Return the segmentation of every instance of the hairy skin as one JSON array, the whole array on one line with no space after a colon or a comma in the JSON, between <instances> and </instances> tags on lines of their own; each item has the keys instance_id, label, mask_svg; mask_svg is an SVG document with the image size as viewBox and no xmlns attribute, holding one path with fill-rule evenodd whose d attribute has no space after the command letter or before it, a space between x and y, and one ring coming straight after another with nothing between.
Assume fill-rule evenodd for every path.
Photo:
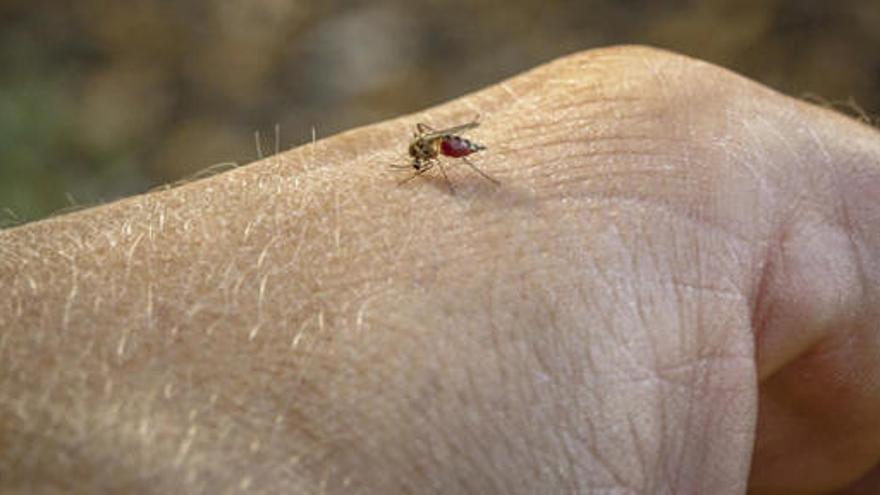
<instances>
[{"instance_id":1,"label":"hairy skin","mask_svg":"<svg viewBox=\"0 0 880 495\"><path fill-rule=\"evenodd\" d=\"M0 242L0 491L166 493L287 492L320 493L777 493L876 492L880 443L880 134L855 121L786 97L709 64L645 47L620 47L570 56L424 113L344 133L203 181L4 231ZM451 196L438 170L398 187L387 163L401 160L416 121L439 127L462 123L480 112L484 125L467 135L490 148L473 159L503 184L498 188L452 160L446 166L457 193Z\"/></svg>"}]
</instances>

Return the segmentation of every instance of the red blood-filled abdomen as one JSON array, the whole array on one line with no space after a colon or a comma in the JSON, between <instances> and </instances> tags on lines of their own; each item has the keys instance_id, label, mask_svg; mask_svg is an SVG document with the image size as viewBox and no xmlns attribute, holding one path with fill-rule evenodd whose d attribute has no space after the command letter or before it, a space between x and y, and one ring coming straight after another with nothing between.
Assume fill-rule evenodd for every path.
<instances>
[{"instance_id":1,"label":"red blood-filled abdomen","mask_svg":"<svg viewBox=\"0 0 880 495\"><path fill-rule=\"evenodd\" d=\"M474 146L468 141L456 136L448 136L443 138L441 145L441 153L446 156L453 157L461 157L466 156L476 151Z\"/></svg>"}]
</instances>

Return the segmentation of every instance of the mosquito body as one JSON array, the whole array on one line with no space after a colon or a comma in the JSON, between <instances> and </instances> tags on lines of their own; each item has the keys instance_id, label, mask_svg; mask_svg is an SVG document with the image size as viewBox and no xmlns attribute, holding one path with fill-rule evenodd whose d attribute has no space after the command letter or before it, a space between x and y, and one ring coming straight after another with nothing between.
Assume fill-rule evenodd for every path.
<instances>
[{"instance_id":1,"label":"mosquito body","mask_svg":"<svg viewBox=\"0 0 880 495\"><path fill-rule=\"evenodd\" d=\"M413 175L403 180L401 184L410 180L426 172L436 165L439 167L451 189L451 184L441 162L441 157L445 157L461 159L480 175L496 185L500 183L477 167L466 158L470 155L486 149L486 147L462 137L458 134L479 126L479 120L476 118L470 122L458 126L437 130L421 123L417 124L413 139L409 145L408 152L411 159L410 165L396 167L399 168L411 168L416 171Z\"/></svg>"}]
</instances>

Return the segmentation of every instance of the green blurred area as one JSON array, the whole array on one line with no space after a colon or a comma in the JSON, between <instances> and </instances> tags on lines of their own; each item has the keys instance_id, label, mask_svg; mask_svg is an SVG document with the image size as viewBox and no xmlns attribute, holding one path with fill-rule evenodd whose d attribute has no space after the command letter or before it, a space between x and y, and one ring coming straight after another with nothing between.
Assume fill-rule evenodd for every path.
<instances>
[{"instance_id":1,"label":"green blurred area","mask_svg":"<svg viewBox=\"0 0 880 495\"><path fill-rule=\"evenodd\" d=\"M880 3L876 1L765 0L646 1L397 1L356 2L260 0L197 0L182 2L163 0L79 0L75 2L0 0L0 227L43 217L64 207L107 201L180 179L222 162L246 163L258 157L254 131L273 137L276 124L281 128L281 149L309 141L313 125L319 136L424 108L571 52L610 44L643 43L664 47L721 64L794 96L818 95L827 102L854 102L869 114L880 112ZM271 139L262 149L275 148Z\"/></svg>"}]
</instances>

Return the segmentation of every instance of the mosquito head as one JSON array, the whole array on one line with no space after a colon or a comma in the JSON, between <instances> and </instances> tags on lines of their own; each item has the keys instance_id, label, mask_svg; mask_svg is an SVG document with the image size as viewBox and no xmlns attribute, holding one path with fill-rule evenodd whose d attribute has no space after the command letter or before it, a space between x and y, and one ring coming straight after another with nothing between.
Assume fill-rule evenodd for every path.
<instances>
[{"instance_id":1,"label":"mosquito head","mask_svg":"<svg viewBox=\"0 0 880 495\"><path fill-rule=\"evenodd\" d=\"M409 147L408 152L412 158L421 160L435 158L438 153L437 140L428 140L419 138L413 140Z\"/></svg>"}]
</instances>

